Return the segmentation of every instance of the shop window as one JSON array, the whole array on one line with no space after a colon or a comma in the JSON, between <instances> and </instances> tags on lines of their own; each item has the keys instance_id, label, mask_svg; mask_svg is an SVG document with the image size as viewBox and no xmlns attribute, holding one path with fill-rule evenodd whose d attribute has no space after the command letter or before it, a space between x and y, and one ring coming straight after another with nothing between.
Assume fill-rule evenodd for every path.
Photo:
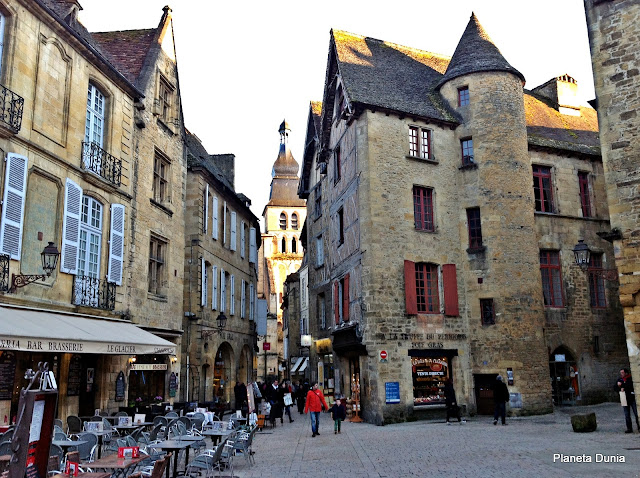
<instances>
[{"instance_id":1,"label":"shop window","mask_svg":"<svg viewBox=\"0 0 640 478\"><path fill-rule=\"evenodd\" d=\"M438 356L436 357L412 357L412 374L413 384L414 406L445 404L444 389L444 385L446 381L450 376L449 358L445 356Z\"/></svg>"},{"instance_id":2,"label":"shop window","mask_svg":"<svg viewBox=\"0 0 640 478\"><path fill-rule=\"evenodd\" d=\"M544 305L548 307L563 307L562 279L561 272L559 253L558 251L540 251L540 264L542 279L544 301Z\"/></svg>"},{"instance_id":3,"label":"shop window","mask_svg":"<svg viewBox=\"0 0 640 478\"><path fill-rule=\"evenodd\" d=\"M599 273L603 268L603 255L601 254L591 253L588 269L590 296L590 305L594 308L606 308L606 295L605 280Z\"/></svg>"},{"instance_id":4,"label":"shop window","mask_svg":"<svg viewBox=\"0 0 640 478\"><path fill-rule=\"evenodd\" d=\"M552 189L552 179L551 168L543 166L533 165L533 182L535 202L535 211L540 212L546 212L550 213L554 212L554 203Z\"/></svg>"}]
</instances>

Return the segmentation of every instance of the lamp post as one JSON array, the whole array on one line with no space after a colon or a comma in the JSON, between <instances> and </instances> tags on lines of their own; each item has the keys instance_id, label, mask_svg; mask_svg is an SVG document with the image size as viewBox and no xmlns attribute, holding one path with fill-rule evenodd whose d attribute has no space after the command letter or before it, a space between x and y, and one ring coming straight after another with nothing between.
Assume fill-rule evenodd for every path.
<instances>
[{"instance_id":1,"label":"lamp post","mask_svg":"<svg viewBox=\"0 0 640 478\"><path fill-rule=\"evenodd\" d=\"M15 292L17 288L20 288L39 280L45 281L49 277L56 268L60 254L56 246L53 242L48 242L41 254L42 266L45 274L12 274L12 284L9 292Z\"/></svg>"},{"instance_id":2,"label":"lamp post","mask_svg":"<svg viewBox=\"0 0 640 478\"><path fill-rule=\"evenodd\" d=\"M583 239L580 239L573 249L576 264L583 270L588 270L589 273L610 281L618 282L618 271L616 268L612 269L604 269L600 267L595 267L589 268L591 261L591 253L588 244L585 243Z\"/></svg>"}]
</instances>

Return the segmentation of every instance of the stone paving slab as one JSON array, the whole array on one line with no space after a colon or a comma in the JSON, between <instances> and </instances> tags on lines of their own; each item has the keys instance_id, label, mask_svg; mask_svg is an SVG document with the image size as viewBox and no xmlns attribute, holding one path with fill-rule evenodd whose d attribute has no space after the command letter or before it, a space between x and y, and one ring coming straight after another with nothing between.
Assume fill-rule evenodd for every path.
<instances>
[{"instance_id":1,"label":"stone paving slab","mask_svg":"<svg viewBox=\"0 0 640 478\"><path fill-rule=\"evenodd\" d=\"M267 477L401 477L434 475L468 477L617 477L640 477L640 433L626 434L623 413L619 404L608 403L587 407L563 408L545 416L507 418L508 426L493 426L491 417L473 417L463 424L446 425L443 421L424 421L389 425L381 427L370 424L343 422L341 435L333 435L333 423L328 414L321 415L320 436L312 438L308 415L294 414L295 422L283 424L257 433L254 439L255 465L249 466L241 456L235 460L234 474L240 478ZM572 431L570 420L571 414L596 412L599 429L593 433L578 434ZM554 455L563 455L574 461L566 464L557 456L554 463ZM574 462L580 459L592 462Z\"/></svg>"}]
</instances>

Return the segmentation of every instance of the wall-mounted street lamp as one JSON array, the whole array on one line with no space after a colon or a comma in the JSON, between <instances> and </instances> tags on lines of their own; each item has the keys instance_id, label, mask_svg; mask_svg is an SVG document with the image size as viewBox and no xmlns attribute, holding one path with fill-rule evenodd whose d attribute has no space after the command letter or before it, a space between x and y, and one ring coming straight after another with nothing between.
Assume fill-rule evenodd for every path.
<instances>
[{"instance_id":1,"label":"wall-mounted street lamp","mask_svg":"<svg viewBox=\"0 0 640 478\"><path fill-rule=\"evenodd\" d=\"M588 244L584 243L584 240L580 239L573 249L576 264L583 270L589 270L589 273L610 281L618 282L618 271L616 268L612 269L592 268L588 269L591 261L591 255Z\"/></svg>"},{"instance_id":2,"label":"wall-mounted street lamp","mask_svg":"<svg viewBox=\"0 0 640 478\"><path fill-rule=\"evenodd\" d=\"M128 360L129 364L133 364L137 361L137 357L135 356L130 356Z\"/></svg>"},{"instance_id":3,"label":"wall-mounted street lamp","mask_svg":"<svg viewBox=\"0 0 640 478\"><path fill-rule=\"evenodd\" d=\"M56 269L60 253L53 242L48 242L41 254L42 266L45 274L12 274L11 285L9 292L14 293L17 289L39 280L45 281L52 273Z\"/></svg>"},{"instance_id":4,"label":"wall-mounted street lamp","mask_svg":"<svg viewBox=\"0 0 640 478\"><path fill-rule=\"evenodd\" d=\"M216 328L214 329L212 328L201 331L202 338L207 338L215 333L221 334L226 326L227 318L224 312L220 312L216 320Z\"/></svg>"},{"instance_id":5,"label":"wall-mounted street lamp","mask_svg":"<svg viewBox=\"0 0 640 478\"><path fill-rule=\"evenodd\" d=\"M170 358L170 360L171 364L175 364L177 361L177 357L176 355L172 355Z\"/></svg>"}]
</instances>

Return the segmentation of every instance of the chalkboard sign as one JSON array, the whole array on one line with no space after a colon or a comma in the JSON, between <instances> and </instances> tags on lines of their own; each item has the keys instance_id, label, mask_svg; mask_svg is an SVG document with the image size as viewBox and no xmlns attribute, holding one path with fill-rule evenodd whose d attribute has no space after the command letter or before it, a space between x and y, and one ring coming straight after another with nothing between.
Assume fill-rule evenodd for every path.
<instances>
[{"instance_id":1,"label":"chalkboard sign","mask_svg":"<svg viewBox=\"0 0 640 478\"><path fill-rule=\"evenodd\" d=\"M115 400L118 401L123 401L125 398L125 380L123 371L120 371L116 380L116 393Z\"/></svg>"},{"instance_id":2,"label":"chalkboard sign","mask_svg":"<svg viewBox=\"0 0 640 478\"><path fill-rule=\"evenodd\" d=\"M176 375L173 371L170 376L169 383L169 395L170 397L174 397L176 396L177 388L177 377Z\"/></svg>"},{"instance_id":3,"label":"chalkboard sign","mask_svg":"<svg viewBox=\"0 0 640 478\"><path fill-rule=\"evenodd\" d=\"M80 389L82 373L82 365L81 356L77 354L72 355L70 360L68 372L67 391L67 396L78 396Z\"/></svg>"},{"instance_id":4,"label":"chalkboard sign","mask_svg":"<svg viewBox=\"0 0 640 478\"><path fill-rule=\"evenodd\" d=\"M16 367L16 356L14 351L2 351L0 354L0 400L11 400L12 396Z\"/></svg>"}]
</instances>

